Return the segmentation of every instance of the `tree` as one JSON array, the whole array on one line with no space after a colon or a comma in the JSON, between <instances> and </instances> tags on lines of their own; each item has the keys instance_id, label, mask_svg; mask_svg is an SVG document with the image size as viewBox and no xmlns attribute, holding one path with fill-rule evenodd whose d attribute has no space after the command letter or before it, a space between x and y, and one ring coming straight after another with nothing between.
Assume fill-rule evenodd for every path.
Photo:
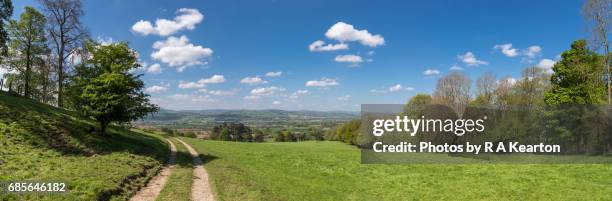
<instances>
[{"instance_id":1,"label":"tree","mask_svg":"<svg viewBox=\"0 0 612 201\"><path fill-rule=\"evenodd\" d=\"M40 67L44 65L44 59L43 57L48 51L44 29L46 21L44 16L34 8L26 6L18 21L10 20L9 29L11 52L11 58L12 68L18 71L23 75L24 91L23 96L30 98L33 90L32 81L34 71L33 67L36 66Z\"/></svg>"},{"instance_id":2,"label":"tree","mask_svg":"<svg viewBox=\"0 0 612 201\"><path fill-rule=\"evenodd\" d=\"M476 101L477 105L486 106L492 105L493 103L494 98L494 94L497 83L496 76L491 72L486 72L476 80Z\"/></svg>"},{"instance_id":3,"label":"tree","mask_svg":"<svg viewBox=\"0 0 612 201\"><path fill-rule=\"evenodd\" d=\"M433 99L434 103L445 104L451 106L459 114L461 114L463 110L467 105L469 103L470 97L471 81L467 75L457 71L455 71L439 79L435 90L433 94Z\"/></svg>"},{"instance_id":4,"label":"tree","mask_svg":"<svg viewBox=\"0 0 612 201\"><path fill-rule=\"evenodd\" d=\"M48 33L51 39L55 58L56 56L56 69L58 86L57 90L57 103L59 107L64 107L64 89L68 71L67 66L69 58L73 57L78 50L82 43L87 34L84 27L81 23L80 18L82 17L83 13L80 0L38 0L43 7L47 17L48 22Z\"/></svg>"},{"instance_id":5,"label":"tree","mask_svg":"<svg viewBox=\"0 0 612 201\"><path fill-rule=\"evenodd\" d=\"M549 89L550 85L550 74L546 73L544 69L537 67L530 67L524 69L522 73L522 78L518 81L514 87L516 91L517 99L517 104L524 105L530 107L534 105L539 105L543 103L544 97L544 93Z\"/></svg>"},{"instance_id":6,"label":"tree","mask_svg":"<svg viewBox=\"0 0 612 201\"><path fill-rule=\"evenodd\" d=\"M254 132L253 137L253 141L256 142L264 142L265 138L265 134L260 129L256 129Z\"/></svg>"},{"instance_id":7,"label":"tree","mask_svg":"<svg viewBox=\"0 0 612 201\"><path fill-rule=\"evenodd\" d=\"M609 40L608 36L612 30L612 0L587 0L583 6L583 13L586 20L590 22L590 27L594 37L595 44L600 47L604 49L604 61L602 66L606 73L605 77L607 85L607 94L608 104L612 104L612 88L610 62L610 53Z\"/></svg>"},{"instance_id":8,"label":"tree","mask_svg":"<svg viewBox=\"0 0 612 201\"><path fill-rule=\"evenodd\" d=\"M82 86L82 91L80 95L82 107L84 114L97 120L100 125L100 132L105 133L107 126L111 123L126 123L145 116L159 110L157 106L149 102L149 96L143 92L144 84L139 75L133 75L129 71L140 67L136 52L128 47L127 43L117 43L104 46L102 45L87 45L92 58L82 64L84 68L89 68L91 73L81 75L77 75L82 83L77 86Z\"/></svg>"},{"instance_id":9,"label":"tree","mask_svg":"<svg viewBox=\"0 0 612 201\"><path fill-rule=\"evenodd\" d=\"M12 1L10 0L0 0L0 56L6 56L8 52L7 42L9 41L8 33L5 29L5 22L9 20L13 13L13 8ZM3 60L0 60L0 64L1 62Z\"/></svg>"},{"instance_id":10,"label":"tree","mask_svg":"<svg viewBox=\"0 0 612 201\"><path fill-rule=\"evenodd\" d=\"M605 95L605 86L601 79L601 69L599 68L601 60L599 56L587 48L586 40L578 40L571 45L571 49L562 53L562 59L553 66L554 73L551 77L551 90L545 93L545 102L550 105L563 104L595 104L600 103Z\"/></svg>"}]
</instances>

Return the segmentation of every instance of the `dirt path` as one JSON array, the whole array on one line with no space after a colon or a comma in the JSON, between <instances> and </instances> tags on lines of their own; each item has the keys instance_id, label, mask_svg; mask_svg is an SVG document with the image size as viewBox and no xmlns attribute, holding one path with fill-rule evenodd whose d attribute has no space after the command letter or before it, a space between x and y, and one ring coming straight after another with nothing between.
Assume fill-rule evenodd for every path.
<instances>
[{"instance_id":1,"label":"dirt path","mask_svg":"<svg viewBox=\"0 0 612 201\"><path fill-rule=\"evenodd\" d=\"M176 147L170 140L166 139L170 145L171 151L170 153L169 164L168 166L163 167L159 174L150 180L146 187L142 189L134 196L129 201L153 201L156 199L163 188L171 173L171 171L174 166L176 159L176 154L177 150Z\"/></svg>"},{"instance_id":2,"label":"dirt path","mask_svg":"<svg viewBox=\"0 0 612 201\"><path fill-rule=\"evenodd\" d=\"M183 144L189 151L193 158L194 168L193 174L194 178L192 188L192 200L197 201L214 201L213 192L208 178L208 174L204 168L201 160L198 153L189 145L180 139L174 138Z\"/></svg>"}]
</instances>

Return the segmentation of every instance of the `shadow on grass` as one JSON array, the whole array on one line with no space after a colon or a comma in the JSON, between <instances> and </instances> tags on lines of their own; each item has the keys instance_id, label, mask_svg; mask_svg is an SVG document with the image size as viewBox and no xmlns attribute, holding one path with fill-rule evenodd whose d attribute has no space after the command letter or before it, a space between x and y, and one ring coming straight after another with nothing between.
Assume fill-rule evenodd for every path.
<instances>
[{"instance_id":1,"label":"shadow on grass","mask_svg":"<svg viewBox=\"0 0 612 201\"><path fill-rule=\"evenodd\" d=\"M76 116L76 112L66 110L48 105L32 100L7 93L8 92L0 92L0 136L17 144L21 144L25 143L37 148L50 149L54 150L64 155L73 155L88 156L106 154L114 152L127 152L142 155L152 156L156 159L163 163L167 160L168 147L165 142L155 137L142 134L118 127L110 127L108 130L109 135L100 135L95 132L96 124L92 120Z\"/></svg>"},{"instance_id":2,"label":"shadow on grass","mask_svg":"<svg viewBox=\"0 0 612 201\"><path fill-rule=\"evenodd\" d=\"M207 164L207 163L212 161L216 159L218 159L218 157L211 155L205 154L207 155L203 154L199 154L199 158L201 159L202 165Z\"/></svg>"}]
</instances>

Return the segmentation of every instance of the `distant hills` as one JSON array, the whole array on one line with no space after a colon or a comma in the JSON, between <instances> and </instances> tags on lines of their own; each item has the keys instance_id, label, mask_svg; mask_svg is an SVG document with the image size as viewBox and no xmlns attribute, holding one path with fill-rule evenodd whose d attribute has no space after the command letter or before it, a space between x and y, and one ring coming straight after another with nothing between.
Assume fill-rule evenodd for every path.
<instances>
[{"instance_id":1,"label":"distant hills","mask_svg":"<svg viewBox=\"0 0 612 201\"><path fill-rule=\"evenodd\" d=\"M269 109L271 110L189 110L181 111L162 109L157 113L149 116L135 123L138 124L167 125L180 125L188 127L207 127L213 124L225 122L240 122L252 125L258 125L262 126L271 124L301 123L316 124L317 122L322 123L344 122L359 117L360 112L340 111L317 111L303 110L299 111L277 110Z\"/></svg>"}]
</instances>

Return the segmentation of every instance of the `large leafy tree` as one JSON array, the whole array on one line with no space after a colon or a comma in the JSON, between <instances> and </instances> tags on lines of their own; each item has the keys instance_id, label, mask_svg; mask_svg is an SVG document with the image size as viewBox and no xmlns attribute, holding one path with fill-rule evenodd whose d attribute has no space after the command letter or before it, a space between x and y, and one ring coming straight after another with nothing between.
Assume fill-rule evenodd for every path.
<instances>
[{"instance_id":1,"label":"large leafy tree","mask_svg":"<svg viewBox=\"0 0 612 201\"><path fill-rule=\"evenodd\" d=\"M8 28L11 41L10 43L11 51L11 68L18 71L23 77L24 88L23 95L27 97L31 97L32 92L35 87L33 84L33 74L37 72L37 70L33 68L42 66L44 62L43 56L49 51L46 42L45 32L44 30L46 21L45 16L35 9L31 7L27 6L18 21L11 20Z\"/></svg>"},{"instance_id":2,"label":"large leafy tree","mask_svg":"<svg viewBox=\"0 0 612 201\"><path fill-rule=\"evenodd\" d=\"M150 113L158 111L159 107L149 102L149 96L143 92L144 84L139 75L134 75L130 71L141 66L137 61L137 53L133 50L129 48L127 43L117 43L108 45L88 45L88 50L92 57L79 66L75 87L80 89L79 101L83 114L97 120L100 125L100 132L103 134L110 123L126 123L137 119L147 115Z\"/></svg>"},{"instance_id":3,"label":"large leafy tree","mask_svg":"<svg viewBox=\"0 0 612 201\"><path fill-rule=\"evenodd\" d=\"M13 13L13 8L12 1L10 0L0 0L0 56L6 56L8 48L7 49L8 35L5 29L5 22L9 20Z\"/></svg>"},{"instance_id":4,"label":"large leafy tree","mask_svg":"<svg viewBox=\"0 0 612 201\"><path fill-rule=\"evenodd\" d=\"M585 40L578 40L571 45L571 49L562 53L562 59L553 66L554 73L551 77L551 89L545 95L545 102L548 104L596 104L601 102L605 94L606 87L601 78L602 70L600 67L601 57L588 49Z\"/></svg>"}]
</instances>

